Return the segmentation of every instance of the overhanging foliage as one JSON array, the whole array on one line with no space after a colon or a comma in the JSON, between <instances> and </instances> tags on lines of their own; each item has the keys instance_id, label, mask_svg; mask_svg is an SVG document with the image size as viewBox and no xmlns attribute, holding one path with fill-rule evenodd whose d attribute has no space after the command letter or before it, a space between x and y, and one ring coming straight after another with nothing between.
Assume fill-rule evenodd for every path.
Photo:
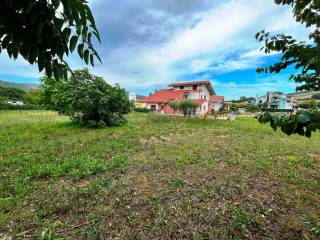
<instances>
[{"instance_id":1,"label":"overhanging foliage","mask_svg":"<svg viewBox=\"0 0 320 240\"><path fill-rule=\"evenodd\" d=\"M297 134L308 137L311 137L312 133L320 129L320 112L315 110L316 111L300 112L296 114L273 113L267 112L262 113L256 117L260 123L270 123L270 125L275 131L279 128L287 135Z\"/></svg>"},{"instance_id":2,"label":"overhanging foliage","mask_svg":"<svg viewBox=\"0 0 320 240\"><path fill-rule=\"evenodd\" d=\"M309 36L308 42L298 41L291 36L280 34L270 37L270 33L263 30L257 33L255 37L259 41L265 43L261 50L266 53L277 52L282 54L281 60L278 62L266 67L261 67L257 69L257 73L278 73L287 68L288 66L292 65L301 73L291 75L290 78L298 83L297 90L320 90L320 13L320 7L319 0L275 0L275 3L281 5L288 5L292 7L294 16L296 20L307 27L312 27ZM296 133L305 136L310 137L313 132L319 129L320 115L318 111L312 111L308 112L300 112L296 114L271 114L267 112L258 116L258 120L263 123L269 122L273 129L281 128L283 132L289 135Z\"/></svg>"},{"instance_id":3,"label":"overhanging foliage","mask_svg":"<svg viewBox=\"0 0 320 240\"><path fill-rule=\"evenodd\" d=\"M86 0L5 0L1 1L0 14L0 51L5 50L10 58L17 59L19 55L21 56L31 64L37 64L40 72L44 70L48 77L54 76L55 79L63 78L67 79L68 65L64 59L67 56L77 49L78 55L88 64L94 65L94 57L101 61L99 55L93 47L92 42L93 35L100 42L100 37L93 16Z\"/></svg>"},{"instance_id":4,"label":"overhanging foliage","mask_svg":"<svg viewBox=\"0 0 320 240\"><path fill-rule=\"evenodd\" d=\"M320 29L319 31L320 23L320 5L318 0L275 0L276 4L288 5L292 6L294 15L297 22L299 22L307 27L313 27L314 30L309 34L309 39L308 43L302 41L298 41L291 36L280 34L274 36L270 36L270 33L263 30L257 33L255 37L259 41L264 43L264 46L260 49L266 53L277 52L282 53L282 57L279 62L266 67L261 67L257 69L257 73L278 73L293 64L297 70L301 70L300 74L292 74L290 78L291 79L298 83L297 90L320 90Z\"/></svg>"}]
</instances>

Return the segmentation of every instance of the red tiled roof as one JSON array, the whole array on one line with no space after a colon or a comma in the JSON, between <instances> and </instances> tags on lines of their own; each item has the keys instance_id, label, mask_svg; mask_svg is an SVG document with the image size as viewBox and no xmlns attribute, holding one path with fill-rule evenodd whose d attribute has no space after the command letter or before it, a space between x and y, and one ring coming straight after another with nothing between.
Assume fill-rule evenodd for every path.
<instances>
[{"instance_id":1,"label":"red tiled roof","mask_svg":"<svg viewBox=\"0 0 320 240\"><path fill-rule=\"evenodd\" d=\"M187 90L180 90L166 89L162 89L164 90L159 90L159 91L155 93L150 96L146 97L143 100L142 98L142 102L146 102L161 103L166 103L170 101L171 100L175 100L183 97L184 93L189 91Z\"/></svg>"},{"instance_id":2,"label":"red tiled roof","mask_svg":"<svg viewBox=\"0 0 320 240\"><path fill-rule=\"evenodd\" d=\"M206 100L204 99L197 99L192 101L196 101L194 102L199 106L203 104Z\"/></svg>"},{"instance_id":3,"label":"red tiled roof","mask_svg":"<svg viewBox=\"0 0 320 240\"><path fill-rule=\"evenodd\" d=\"M222 96L213 95L211 96L210 97L210 102L223 102L224 101L224 97Z\"/></svg>"},{"instance_id":4,"label":"red tiled roof","mask_svg":"<svg viewBox=\"0 0 320 240\"><path fill-rule=\"evenodd\" d=\"M173 83L168 86L183 86L196 85L200 85L207 84L211 83L207 80L203 80L205 81L201 81L187 82L183 82Z\"/></svg>"}]
</instances>

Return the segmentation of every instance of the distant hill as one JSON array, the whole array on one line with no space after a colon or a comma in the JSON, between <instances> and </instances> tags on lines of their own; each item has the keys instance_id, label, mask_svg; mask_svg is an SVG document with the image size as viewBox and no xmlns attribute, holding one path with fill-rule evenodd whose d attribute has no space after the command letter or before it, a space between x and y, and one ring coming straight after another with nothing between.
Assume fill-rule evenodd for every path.
<instances>
[{"instance_id":1,"label":"distant hill","mask_svg":"<svg viewBox=\"0 0 320 240\"><path fill-rule=\"evenodd\" d=\"M7 81L0 80L0 86L5 87L12 88L16 88L26 91L33 89L39 88L39 84L31 83L18 83Z\"/></svg>"}]
</instances>

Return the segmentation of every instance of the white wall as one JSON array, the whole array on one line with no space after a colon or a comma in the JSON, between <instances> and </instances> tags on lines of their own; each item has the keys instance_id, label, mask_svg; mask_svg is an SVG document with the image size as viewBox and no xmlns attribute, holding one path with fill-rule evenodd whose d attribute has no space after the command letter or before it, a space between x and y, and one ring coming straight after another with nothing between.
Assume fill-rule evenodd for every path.
<instances>
[{"instance_id":1,"label":"white wall","mask_svg":"<svg viewBox=\"0 0 320 240\"><path fill-rule=\"evenodd\" d=\"M155 105L157 107L154 109L158 110L161 109L158 103L143 103L142 106L144 108L151 109L151 105Z\"/></svg>"},{"instance_id":2,"label":"white wall","mask_svg":"<svg viewBox=\"0 0 320 240\"><path fill-rule=\"evenodd\" d=\"M199 94L202 95L202 99L204 99L209 100L210 98L210 93L206 85L200 85L202 86L198 86L198 90L202 90L203 91ZM204 96L205 94L206 98Z\"/></svg>"},{"instance_id":3,"label":"white wall","mask_svg":"<svg viewBox=\"0 0 320 240\"><path fill-rule=\"evenodd\" d=\"M190 92L188 95L188 99L200 99L200 97L201 93L199 92Z\"/></svg>"},{"instance_id":4,"label":"white wall","mask_svg":"<svg viewBox=\"0 0 320 240\"><path fill-rule=\"evenodd\" d=\"M220 103L212 103L211 108L212 109L216 112L217 112L222 108L222 104Z\"/></svg>"}]
</instances>

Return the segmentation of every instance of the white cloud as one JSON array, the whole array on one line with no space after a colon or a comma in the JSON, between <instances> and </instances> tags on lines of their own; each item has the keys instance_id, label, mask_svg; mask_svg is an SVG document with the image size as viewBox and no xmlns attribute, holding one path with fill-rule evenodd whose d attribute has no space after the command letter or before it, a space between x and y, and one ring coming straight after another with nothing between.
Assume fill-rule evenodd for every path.
<instances>
[{"instance_id":1,"label":"white cloud","mask_svg":"<svg viewBox=\"0 0 320 240\"><path fill-rule=\"evenodd\" d=\"M110 13L93 9L98 23L100 23L103 42L100 53L104 65L98 65L93 69L94 73L101 75L110 83L119 83L126 88L141 88L141 91L156 85L164 85L175 80L182 75L208 71L227 72L238 70L254 68L260 64L264 54L259 51L259 43L253 38L256 32L270 25L270 31L283 31L301 34L303 30L298 29L299 25L293 20L290 8L276 5L271 0L241 0L207 1L211 6L192 12L192 8L196 8L198 4L190 0L191 11L188 7L188 15L179 14L179 8L168 11L164 8L150 8L150 2L146 1L142 6L131 0L127 2L136 13L137 18L131 18L130 11L125 18L117 12L129 6L116 5L112 13L111 23L105 21L103 16ZM0 73L30 76L38 77L37 68L28 66L21 62L11 63L2 54L0 58ZM71 67L77 68L86 66L77 58L73 57L69 59ZM90 0L90 6L97 7L106 2L100 0ZM113 28L114 35L108 35L106 29L111 28L114 23L120 24ZM140 19L140 12L151 18ZM125 40L117 41L119 36L125 36ZM167 0L166 5L170 6L171 0ZM109 42L120 42L113 45ZM164 0L158 2L165 4ZM125 20L126 24L120 25ZM148 24L152 20L154 24ZM131 35L125 34L129 31Z\"/></svg>"},{"instance_id":2,"label":"white cloud","mask_svg":"<svg viewBox=\"0 0 320 240\"><path fill-rule=\"evenodd\" d=\"M254 81L248 82L245 81L240 83L235 81L222 82L215 79L214 85L216 90L219 94L224 95L226 99L237 99L241 96L251 96L253 97L257 95L264 95L268 91L280 91L288 93L295 91L296 85L294 81L288 80L288 74L279 74L275 75L268 75L264 77L261 76Z\"/></svg>"},{"instance_id":3,"label":"white cloud","mask_svg":"<svg viewBox=\"0 0 320 240\"><path fill-rule=\"evenodd\" d=\"M113 50L106 56L107 60L101 72L106 75L110 72L122 79L121 82L125 86L141 86L142 81L146 86L167 83L174 81L181 75L209 70L211 71L226 72L243 69L254 68L261 64L261 57L266 56L259 51L259 45L254 38L254 34L265 26L273 26L271 30L275 30L292 29L298 27L293 19L289 20L290 9L278 6L268 0L259 0L255 1L243 0L233 0L213 5L212 9L205 12L198 12L191 18L200 20L192 27L185 28L186 24L180 23L184 28L176 27L175 32L169 40L159 45L149 45L144 43L132 45L128 44L119 48ZM239 58L231 59L227 56L235 52L245 52ZM285 16L286 24L277 24L283 15ZM151 12L158 16L163 16L165 13L161 11ZM174 22L180 18L174 17ZM138 71L140 74L131 74Z\"/></svg>"}]
</instances>

